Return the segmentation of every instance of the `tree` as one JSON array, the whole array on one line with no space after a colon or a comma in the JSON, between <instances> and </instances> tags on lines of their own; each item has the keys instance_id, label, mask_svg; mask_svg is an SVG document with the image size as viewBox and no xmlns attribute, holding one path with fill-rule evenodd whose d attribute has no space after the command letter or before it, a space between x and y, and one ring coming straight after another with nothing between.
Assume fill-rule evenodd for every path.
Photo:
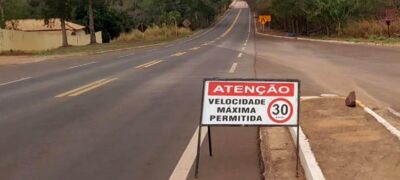
<instances>
[{"instance_id":1,"label":"tree","mask_svg":"<svg viewBox=\"0 0 400 180\"><path fill-rule=\"evenodd\" d=\"M46 20L53 18L59 18L61 23L62 35L62 47L66 47L68 46L68 42L66 28L66 21L69 17L70 18L74 2L73 0L44 0L45 4L43 12L45 16Z\"/></svg>"},{"instance_id":2,"label":"tree","mask_svg":"<svg viewBox=\"0 0 400 180\"><path fill-rule=\"evenodd\" d=\"M93 10L93 0L88 0L88 11L89 23L90 39L90 44L96 44L96 38L94 25Z\"/></svg>"},{"instance_id":3,"label":"tree","mask_svg":"<svg viewBox=\"0 0 400 180\"><path fill-rule=\"evenodd\" d=\"M1 15L0 20L0 28L4 23L5 21L4 8L3 9L5 2L5 0L0 0L0 17Z\"/></svg>"}]
</instances>

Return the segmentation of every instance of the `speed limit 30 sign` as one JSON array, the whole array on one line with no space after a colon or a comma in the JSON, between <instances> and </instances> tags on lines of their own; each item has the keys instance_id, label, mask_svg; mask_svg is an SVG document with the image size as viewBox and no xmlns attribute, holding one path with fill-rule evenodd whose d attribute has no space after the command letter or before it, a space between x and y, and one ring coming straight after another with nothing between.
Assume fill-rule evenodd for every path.
<instances>
[{"instance_id":1,"label":"speed limit 30 sign","mask_svg":"<svg viewBox=\"0 0 400 180\"><path fill-rule=\"evenodd\" d=\"M299 106L299 80L261 80L241 79L237 80L231 79L206 79L204 83L202 111L201 125L209 126L214 125L243 126L249 126L253 125L260 126L297 126L299 116L298 112Z\"/></svg>"}]
</instances>

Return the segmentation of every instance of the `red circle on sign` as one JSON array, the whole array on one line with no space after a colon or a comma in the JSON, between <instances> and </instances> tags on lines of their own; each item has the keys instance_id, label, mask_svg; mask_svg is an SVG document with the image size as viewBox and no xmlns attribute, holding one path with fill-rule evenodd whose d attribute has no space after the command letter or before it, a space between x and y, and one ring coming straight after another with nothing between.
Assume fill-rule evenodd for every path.
<instances>
[{"instance_id":1,"label":"red circle on sign","mask_svg":"<svg viewBox=\"0 0 400 180\"><path fill-rule=\"evenodd\" d=\"M273 122L281 124L286 122L292 117L293 113L293 106L290 101L289 101L286 99L282 98L278 98L278 99L273 100L269 105L267 110L268 116ZM284 120L279 120L275 118L272 116L270 111L273 104L279 101L282 101L289 105L290 112L287 118L283 119Z\"/></svg>"}]
</instances>

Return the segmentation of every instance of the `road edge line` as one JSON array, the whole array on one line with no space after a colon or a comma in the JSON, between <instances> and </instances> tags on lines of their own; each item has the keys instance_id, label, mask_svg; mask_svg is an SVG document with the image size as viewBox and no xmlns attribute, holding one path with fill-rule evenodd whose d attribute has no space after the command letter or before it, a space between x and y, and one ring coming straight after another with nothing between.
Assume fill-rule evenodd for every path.
<instances>
[{"instance_id":1,"label":"road edge line","mask_svg":"<svg viewBox=\"0 0 400 180\"><path fill-rule=\"evenodd\" d=\"M191 139L185 149L173 171L169 178L171 180L175 180L186 179L189 174L196 157L197 139L199 128L200 127L197 127ZM209 130L205 127L201 127L201 140L200 144L202 144L208 131Z\"/></svg>"},{"instance_id":2,"label":"road edge line","mask_svg":"<svg viewBox=\"0 0 400 180\"><path fill-rule=\"evenodd\" d=\"M375 112L371 109L367 107L364 105L360 105L364 110L366 112L372 116L382 125L391 133L399 139L400 142L400 130L399 130L393 126L386 120L381 116Z\"/></svg>"},{"instance_id":3,"label":"road edge line","mask_svg":"<svg viewBox=\"0 0 400 180\"><path fill-rule=\"evenodd\" d=\"M392 108L390 107L388 107L388 111L394 115L400 118L400 112L398 112Z\"/></svg>"},{"instance_id":4,"label":"road edge line","mask_svg":"<svg viewBox=\"0 0 400 180\"><path fill-rule=\"evenodd\" d=\"M31 79L34 77L25 77L23 78L22 78L15 80L7 82L1 83L0 82L0 86L4 86L19 82Z\"/></svg>"}]
</instances>

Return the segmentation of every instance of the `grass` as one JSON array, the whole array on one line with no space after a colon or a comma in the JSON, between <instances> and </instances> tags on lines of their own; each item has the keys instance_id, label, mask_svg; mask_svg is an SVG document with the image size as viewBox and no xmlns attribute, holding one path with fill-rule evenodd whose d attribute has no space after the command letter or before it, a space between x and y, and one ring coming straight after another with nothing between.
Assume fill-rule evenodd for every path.
<instances>
[{"instance_id":1,"label":"grass","mask_svg":"<svg viewBox=\"0 0 400 180\"><path fill-rule=\"evenodd\" d=\"M328 40L332 40L343 41L359 43L366 43L385 44L400 44L400 38L398 37L393 37L389 38L388 36L376 36L374 35L370 36L367 38L354 37L348 36L342 35L344 36L323 36L319 35L321 36L315 36L305 37L308 38L317 39Z\"/></svg>"},{"instance_id":2,"label":"grass","mask_svg":"<svg viewBox=\"0 0 400 180\"><path fill-rule=\"evenodd\" d=\"M390 38L388 37L387 28L386 22L382 20L375 20L362 20L349 22L343 30L342 35L335 35L331 36L321 35L303 36L301 37L307 38L327 40L347 41L349 42L364 43L387 44L400 44L400 20L392 22L390 27L390 31L392 35ZM278 30L271 30L267 32L270 34L285 36L288 34Z\"/></svg>"},{"instance_id":3,"label":"grass","mask_svg":"<svg viewBox=\"0 0 400 180\"><path fill-rule=\"evenodd\" d=\"M341 40L352 42L364 42L368 43L387 44L396 44L400 43L400 21L395 21L391 23L390 30L392 35L389 39L386 22L382 20L377 20L371 19L369 20L362 20L349 22L343 30L343 34L339 36L329 37L324 36L318 38L322 39Z\"/></svg>"}]
</instances>

